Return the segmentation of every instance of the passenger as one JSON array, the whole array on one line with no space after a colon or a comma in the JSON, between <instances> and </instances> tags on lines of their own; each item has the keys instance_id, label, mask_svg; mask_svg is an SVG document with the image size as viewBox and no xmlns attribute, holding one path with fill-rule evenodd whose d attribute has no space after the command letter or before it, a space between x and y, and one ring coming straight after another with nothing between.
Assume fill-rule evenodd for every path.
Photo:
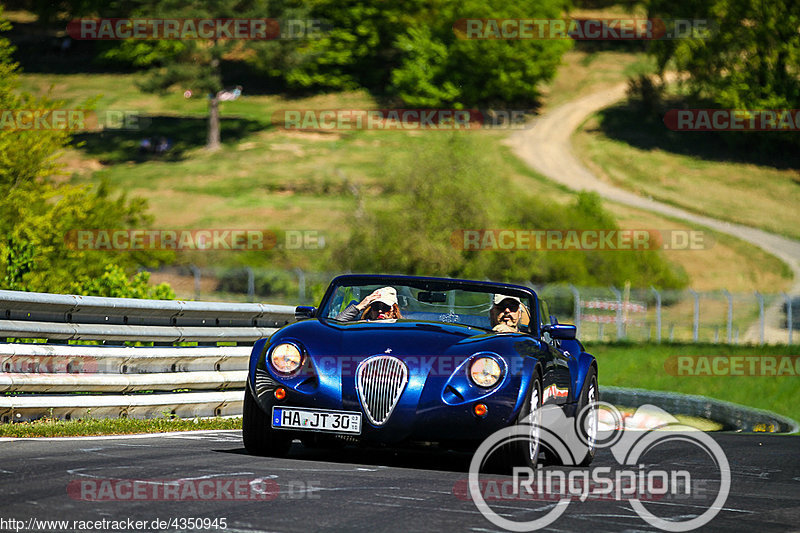
<instances>
[{"instance_id":1,"label":"passenger","mask_svg":"<svg viewBox=\"0 0 800 533\"><path fill-rule=\"evenodd\" d=\"M520 319L521 318L523 305L520 298L499 294L495 294L493 298L493 305L490 311L490 320L493 331L502 332L518 332Z\"/></svg>"},{"instance_id":2,"label":"passenger","mask_svg":"<svg viewBox=\"0 0 800 533\"><path fill-rule=\"evenodd\" d=\"M402 316L398 306L397 293L393 287L384 287L374 291L357 304L351 304L336 316L335 320L341 321L368 320L402 319Z\"/></svg>"}]
</instances>

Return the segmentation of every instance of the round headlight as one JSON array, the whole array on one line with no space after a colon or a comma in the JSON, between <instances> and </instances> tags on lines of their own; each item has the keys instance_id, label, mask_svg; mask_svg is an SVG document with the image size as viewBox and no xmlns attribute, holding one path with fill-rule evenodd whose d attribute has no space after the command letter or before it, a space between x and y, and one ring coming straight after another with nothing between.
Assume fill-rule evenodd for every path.
<instances>
[{"instance_id":1,"label":"round headlight","mask_svg":"<svg viewBox=\"0 0 800 533\"><path fill-rule=\"evenodd\" d=\"M294 372L300 367L302 360L302 355L296 345L288 343L284 343L276 346L271 350L270 360L274 368L279 372L287 374Z\"/></svg>"},{"instance_id":2,"label":"round headlight","mask_svg":"<svg viewBox=\"0 0 800 533\"><path fill-rule=\"evenodd\" d=\"M470 367L470 376L473 382L479 386L484 387L491 387L497 384L501 376L502 372L501 368L495 359L488 357L475 358Z\"/></svg>"}]
</instances>

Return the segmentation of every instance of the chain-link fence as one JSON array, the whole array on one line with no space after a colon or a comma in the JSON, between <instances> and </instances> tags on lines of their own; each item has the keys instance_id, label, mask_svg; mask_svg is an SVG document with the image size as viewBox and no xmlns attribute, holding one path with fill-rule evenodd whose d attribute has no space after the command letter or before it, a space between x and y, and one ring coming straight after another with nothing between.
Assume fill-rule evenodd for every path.
<instances>
[{"instance_id":1,"label":"chain-link fence","mask_svg":"<svg viewBox=\"0 0 800 533\"><path fill-rule=\"evenodd\" d=\"M569 285L532 286L548 304L550 313L561 322L577 324L581 340L606 342L620 340L659 342L748 343L792 344L794 331L800 326L800 297L791 297L785 294L731 293L727 291L698 292L691 289L679 290L636 289L628 287L576 287ZM162 270L152 273L152 281L169 281L179 298L187 299L260 302L295 305L313 305L318 303L330 281L338 273L248 268L201 268L189 266Z\"/></svg>"}]
</instances>

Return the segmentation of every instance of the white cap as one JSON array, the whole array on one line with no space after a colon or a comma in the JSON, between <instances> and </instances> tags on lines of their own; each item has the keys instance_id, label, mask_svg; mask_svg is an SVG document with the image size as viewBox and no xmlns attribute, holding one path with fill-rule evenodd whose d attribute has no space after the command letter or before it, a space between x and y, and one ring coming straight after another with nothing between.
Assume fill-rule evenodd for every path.
<instances>
[{"instance_id":1,"label":"white cap","mask_svg":"<svg viewBox=\"0 0 800 533\"><path fill-rule=\"evenodd\" d=\"M493 301L494 305L498 305L499 304L505 300L510 299L515 301L519 303L520 304L522 303L520 298L512 296L501 294L494 294Z\"/></svg>"},{"instance_id":2,"label":"white cap","mask_svg":"<svg viewBox=\"0 0 800 533\"><path fill-rule=\"evenodd\" d=\"M397 304L398 302L396 289L392 287L384 287L380 289L379 288L378 297L375 301L381 302L391 307Z\"/></svg>"}]
</instances>

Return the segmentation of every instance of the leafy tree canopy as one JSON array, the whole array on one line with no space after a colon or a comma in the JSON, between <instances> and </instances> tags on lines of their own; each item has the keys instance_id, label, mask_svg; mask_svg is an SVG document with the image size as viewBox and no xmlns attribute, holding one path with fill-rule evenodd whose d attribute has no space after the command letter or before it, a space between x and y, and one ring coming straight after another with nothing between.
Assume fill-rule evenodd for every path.
<instances>
[{"instance_id":1,"label":"leafy tree canopy","mask_svg":"<svg viewBox=\"0 0 800 533\"><path fill-rule=\"evenodd\" d=\"M667 19L696 19L708 21L709 32L700 32L693 38L656 41L651 48L662 70L671 68L689 75L688 85L699 96L711 99L722 107L748 109L797 108L800 104L800 31L800 3L794 0L648 0L649 16Z\"/></svg>"},{"instance_id":2,"label":"leafy tree canopy","mask_svg":"<svg viewBox=\"0 0 800 533\"><path fill-rule=\"evenodd\" d=\"M58 158L71 139L71 132L64 129L26 129L0 128L0 288L7 289L49 292L65 292L73 289L75 279L92 279L102 275L109 264L131 269L137 264L152 265L172 257L169 252L113 252L98 250L82 250L70 245L70 230L95 228L106 229L125 228L141 226L149 220L144 201L113 194L105 183L95 187L77 186L64 182ZM35 110L42 113L61 108L64 104L46 97L38 98L18 90L18 65L12 61L13 48L7 39L0 38L0 108L9 114L21 110ZM8 30L10 26L3 18L0 10L0 30Z\"/></svg>"}]
</instances>

